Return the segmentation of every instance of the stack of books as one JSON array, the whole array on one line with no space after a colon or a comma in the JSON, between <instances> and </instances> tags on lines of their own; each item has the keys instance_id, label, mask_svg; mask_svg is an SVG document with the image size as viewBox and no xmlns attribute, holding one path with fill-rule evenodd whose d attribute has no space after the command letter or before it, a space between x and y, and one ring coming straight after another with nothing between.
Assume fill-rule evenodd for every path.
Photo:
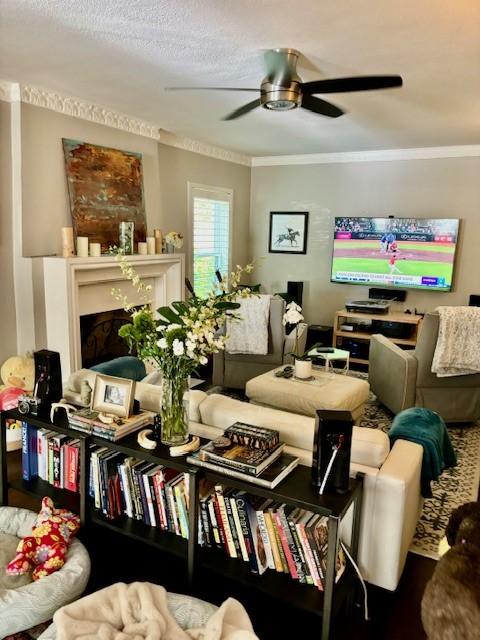
<instances>
[{"instance_id":1,"label":"stack of books","mask_svg":"<svg viewBox=\"0 0 480 640\"><path fill-rule=\"evenodd\" d=\"M285 444L279 441L279 431L238 422L224 430L224 437L230 441L230 445L226 441L226 446L219 446L218 442L212 441L204 445L196 452L187 458L188 462L237 478L246 480L268 488L273 488L293 470L298 465L298 458L283 452Z\"/></svg>"},{"instance_id":2,"label":"stack of books","mask_svg":"<svg viewBox=\"0 0 480 640\"><path fill-rule=\"evenodd\" d=\"M107 439L114 442L134 432L147 425L153 424L155 413L148 411L143 411L128 418L115 418L113 422L107 424L99 419L99 412L88 408L84 408L74 412L70 413L68 419L70 428Z\"/></svg>"}]
</instances>

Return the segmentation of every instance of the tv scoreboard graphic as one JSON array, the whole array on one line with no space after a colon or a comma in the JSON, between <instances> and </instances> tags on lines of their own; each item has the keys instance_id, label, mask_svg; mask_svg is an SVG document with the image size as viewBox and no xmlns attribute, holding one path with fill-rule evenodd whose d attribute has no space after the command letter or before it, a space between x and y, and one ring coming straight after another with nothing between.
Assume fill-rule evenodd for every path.
<instances>
[{"instance_id":1,"label":"tv scoreboard graphic","mask_svg":"<svg viewBox=\"0 0 480 640\"><path fill-rule=\"evenodd\" d=\"M336 271L333 276L333 280L341 281L346 283L365 284L379 284L418 287L447 288L449 285L444 276L420 276L396 274L392 274L351 271Z\"/></svg>"}]
</instances>

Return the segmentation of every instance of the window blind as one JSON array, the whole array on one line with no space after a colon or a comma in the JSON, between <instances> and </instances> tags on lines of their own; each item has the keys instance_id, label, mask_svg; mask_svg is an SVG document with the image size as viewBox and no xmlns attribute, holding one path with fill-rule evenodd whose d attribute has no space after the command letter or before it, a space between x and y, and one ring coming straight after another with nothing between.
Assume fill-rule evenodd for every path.
<instances>
[{"instance_id":1,"label":"window blind","mask_svg":"<svg viewBox=\"0 0 480 640\"><path fill-rule=\"evenodd\" d=\"M196 294L201 297L205 296L218 281L215 275L217 269L223 274L227 274L229 268L230 242L230 221L231 203L230 199L224 199L202 196L193 194L192 208L193 212L193 285Z\"/></svg>"}]
</instances>

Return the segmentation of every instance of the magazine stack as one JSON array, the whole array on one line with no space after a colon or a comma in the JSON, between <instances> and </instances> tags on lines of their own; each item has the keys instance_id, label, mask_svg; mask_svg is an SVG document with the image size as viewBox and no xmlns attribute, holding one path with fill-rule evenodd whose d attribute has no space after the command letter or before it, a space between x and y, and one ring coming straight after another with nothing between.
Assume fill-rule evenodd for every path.
<instances>
[{"instance_id":1,"label":"magazine stack","mask_svg":"<svg viewBox=\"0 0 480 640\"><path fill-rule=\"evenodd\" d=\"M284 452L284 443L280 442L278 431L263 427L237 422L226 429L223 436L204 445L196 452L187 458L188 462L235 478L245 480L272 489L291 472L298 465L298 458Z\"/></svg>"}]
</instances>

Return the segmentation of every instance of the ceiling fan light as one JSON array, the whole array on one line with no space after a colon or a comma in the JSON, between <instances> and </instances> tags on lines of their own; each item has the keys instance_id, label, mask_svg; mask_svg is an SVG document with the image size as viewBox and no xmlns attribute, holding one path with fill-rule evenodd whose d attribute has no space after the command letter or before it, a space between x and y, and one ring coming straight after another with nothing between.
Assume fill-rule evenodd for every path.
<instances>
[{"instance_id":1,"label":"ceiling fan light","mask_svg":"<svg viewBox=\"0 0 480 640\"><path fill-rule=\"evenodd\" d=\"M282 111L290 110L295 108L299 105L294 101L286 100L273 100L266 102L263 106L271 110L275 110Z\"/></svg>"}]
</instances>

